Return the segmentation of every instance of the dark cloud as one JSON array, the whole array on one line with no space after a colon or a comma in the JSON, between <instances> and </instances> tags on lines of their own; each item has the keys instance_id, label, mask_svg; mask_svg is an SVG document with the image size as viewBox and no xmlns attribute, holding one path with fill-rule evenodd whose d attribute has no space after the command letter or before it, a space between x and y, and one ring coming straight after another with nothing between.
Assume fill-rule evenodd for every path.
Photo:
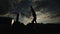
<instances>
[{"instance_id":1,"label":"dark cloud","mask_svg":"<svg viewBox=\"0 0 60 34\"><path fill-rule=\"evenodd\" d=\"M49 9L52 11L56 9L60 9L60 3L59 0L46 0L46 1L38 2L38 4L37 7L39 7L39 8L41 7L41 8L44 8L45 7ZM41 6L39 7L39 6ZM39 4L40 3L40 4Z\"/></svg>"},{"instance_id":2,"label":"dark cloud","mask_svg":"<svg viewBox=\"0 0 60 34\"><path fill-rule=\"evenodd\" d=\"M18 0L0 0L0 15L4 15L10 12L12 14L20 13L21 15L21 16L25 17L23 16L30 17L31 15L31 13L29 7L31 5L31 1L29 0L20 0L22 1Z\"/></svg>"},{"instance_id":3,"label":"dark cloud","mask_svg":"<svg viewBox=\"0 0 60 34\"><path fill-rule=\"evenodd\" d=\"M11 13L20 13L22 15L26 16L30 16L31 14L31 12L29 10L30 4L31 6L31 1L27 0L21 0L19 3L15 2L11 2L14 4L11 4L12 8L10 10ZM13 5L13 6L12 7L12 5Z\"/></svg>"},{"instance_id":4,"label":"dark cloud","mask_svg":"<svg viewBox=\"0 0 60 34\"><path fill-rule=\"evenodd\" d=\"M54 18L60 17L60 14L55 14L57 15L49 16L47 17Z\"/></svg>"},{"instance_id":5,"label":"dark cloud","mask_svg":"<svg viewBox=\"0 0 60 34\"><path fill-rule=\"evenodd\" d=\"M4 14L8 12L9 9L11 13L15 13L13 12L17 13L17 12L25 16L30 16L31 14L31 12L29 10L30 4L31 6L31 1L29 0L22 0L19 2L18 3L19 0L0 0L0 7L1 11L0 9L0 14ZM37 6L34 8L36 11L41 10L41 8L45 9L41 12L46 13L47 13L47 12L51 14L57 14L57 16L60 12L60 0L37 0L33 3L32 1L32 5L34 6L36 5ZM35 5L34 5L34 4L35 4Z\"/></svg>"},{"instance_id":6,"label":"dark cloud","mask_svg":"<svg viewBox=\"0 0 60 34\"><path fill-rule=\"evenodd\" d=\"M0 16L1 14L5 14L9 12L11 13L17 13L17 12L21 14L21 16L19 16L19 20L21 20L21 21L25 21L26 19L25 19L25 15L26 17L30 17L31 16L31 11L30 11L30 8L29 8L32 3L33 7L36 11L39 11L42 12L41 14L39 14L39 15L37 14L37 17L38 19L37 20L39 22L41 21L42 22L46 21L46 22L53 22L54 21L55 22L55 21L59 21L59 18L55 19L55 17L60 17L60 0L36 0L34 2L31 2L31 0L21 0L21 1L20 0L0 0ZM49 14L47 18L46 15L44 13L48 13ZM13 16L15 20L15 17L16 15ZM39 10L44 9L42 11ZM54 18L50 20L50 18ZM27 20L27 21L30 21L30 20ZM44 17L46 17L46 19ZM49 19L48 17L50 17ZM12 15L10 14L10 15ZM40 19L40 18L42 18ZM39 20L41 20L39 21ZM43 13L43 14L42 14Z\"/></svg>"},{"instance_id":7,"label":"dark cloud","mask_svg":"<svg viewBox=\"0 0 60 34\"><path fill-rule=\"evenodd\" d=\"M44 8L49 5L47 4L50 2L46 1L35 1L36 6L37 5L35 9L38 10L42 9L40 8Z\"/></svg>"},{"instance_id":8,"label":"dark cloud","mask_svg":"<svg viewBox=\"0 0 60 34\"><path fill-rule=\"evenodd\" d=\"M8 12L9 8L9 4L8 0L0 0L0 15L6 14Z\"/></svg>"},{"instance_id":9,"label":"dark cloud","mask_svg":"<svg viewBox=\"0 0 60 34\"><path fill-rule=\"evenodd\" d=\"M35 5L37 5L35 8L36 12L37 11L41 10L41 8L45 9L41 12L46 13L50 13L52 15L53 14L57 14L54 16L59 15L60 11L60 0L44 0L40 1L35 1Z\"/></svg>"}]
</instances>

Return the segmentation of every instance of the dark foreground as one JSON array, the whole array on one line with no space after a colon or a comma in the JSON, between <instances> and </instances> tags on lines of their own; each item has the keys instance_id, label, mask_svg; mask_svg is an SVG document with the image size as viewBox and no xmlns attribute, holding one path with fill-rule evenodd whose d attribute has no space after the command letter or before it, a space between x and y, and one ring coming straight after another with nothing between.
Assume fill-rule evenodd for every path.
<instances>
[{"instance_id":1,"label":"dark foreground","mask_svg":"<svg viewBox=\"0 0 60 34\"><path fill-rule=\"evenodd\" d=\"M2 18L1 16L0 21L0 33L13 34L56 34L60 33L60 24L52 24L54 23L50 24L45 24L39 23L41 24L35 23L30 23L25 26L23 23L18 22L14 22L13 26L12 24L11 26L11 21L12 19L8 17L9 18Z\"/></svg>"}]
</instances>

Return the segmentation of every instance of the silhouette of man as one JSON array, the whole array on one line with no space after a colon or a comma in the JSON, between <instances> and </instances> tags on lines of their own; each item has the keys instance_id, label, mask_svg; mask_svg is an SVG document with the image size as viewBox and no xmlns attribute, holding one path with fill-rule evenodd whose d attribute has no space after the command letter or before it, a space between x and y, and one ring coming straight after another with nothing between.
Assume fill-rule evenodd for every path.
<instances>
[{"instance_id":1,"label":"silhouette of man","mask_svg":"<svg viewBox=\"0 0 60 34\"><path fill-rule=\"evenodd\" d=\"M37 23L36 18L36 14L33 8L32 7L31 5L31 9L33 18L32 23L35 23L33 22Z\"/></svg>"}]
</instances>

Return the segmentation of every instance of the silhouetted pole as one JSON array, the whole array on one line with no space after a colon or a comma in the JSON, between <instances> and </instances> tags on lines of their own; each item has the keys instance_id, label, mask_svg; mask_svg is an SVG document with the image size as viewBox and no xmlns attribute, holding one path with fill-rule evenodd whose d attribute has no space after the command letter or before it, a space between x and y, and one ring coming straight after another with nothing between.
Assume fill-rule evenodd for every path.
<instances>
[{"instance_id":1,"label":"silhouetted pole","mask_svg":"<svg viewBox=\"0 0 60 34\"><path fill-rule=\"evenodd\" d=\"M33 18L32 23L35 23L33 22L37 23L36 18L36 14L33 8L32 7L31 5L31 9Z\"/></svg>"},{"instance_id":2,"label":"silhouetted pole","mask_svg":"<svg viewBox=\"0 0 60 34\"><path fill-rule=\"evenodd\" d=\"M19 22L19 13L17 13L16 22Z\"/></svg>"}]
</instances>

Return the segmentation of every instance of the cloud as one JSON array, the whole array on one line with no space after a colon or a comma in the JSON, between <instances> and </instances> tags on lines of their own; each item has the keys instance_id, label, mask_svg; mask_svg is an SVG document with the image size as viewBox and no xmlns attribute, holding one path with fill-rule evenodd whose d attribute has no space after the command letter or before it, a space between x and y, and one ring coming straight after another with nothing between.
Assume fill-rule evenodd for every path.
<instances>
[{"instance_id":1,"label":"cloud","mask_svg":"<svg viewBox=\"0 0 60 34\"><path fill-rule=\"evenodd\" d=\"M0 5L1 3L0 7L1 7L0 13L4 13L3 14L8 12L9 9L7 8L10 8L10 12L19 12L23 15L27 15L28 16L27 14L29 14L30 16L31 12L30 13L29 9L31 2L30 0L0 0ZM33 3L32 4L35 10L38 11L42 9L43 7L43 11L41 12L46 13L48 13L46 12L53 14L53 13L58 14L60 13L60 1L59 3L60 0L32 0L35 2ZM35 6L36 7L34 7L34 6Z\"/></svg>"},{"instance_id":2,"label":"cloud","mask_svg":"<svg viewBox=\"0 0 60 34\"><path fill-rule=\"evenodd\" d=\"M28 10L30 10L29 7L31 5L31 1L27 0L21 0L19 3L15 2L16 3L11 2L14 3L12 5L12 9L10 9L11 11L11 13L20 13L22 15L28 16L32 13Z\"/></svg>"},{"instance_id":3,"label":"cloud","mask_svg":"<svg viewBox=\"0 0 60 34\"><path fill-rule=\"evenodd\" d=\"M60 23L59 19L60 20L60 0L42 0L42 1L40 1L39 0L34 2L34 5L33 6L34 6L34 9L36 10L36 12L41 12L39 15L37 14L37 20L40 23L40 22L47 23L49 22L49 23L57 23L58 22ZM48 16L46 16L45 14L48 14ZM41 14L41 13L43 13ZM45 18L45 17L47 17ZM43 15L42 14L43 14ZM43 17L44 16L44 17Z\"/></svg>"},{"instance_id":4,"label":"cloud","mask_svg":"<svg viewBox=\"0 0 60 34\"><path fill-rule=\"evenodd\" d=\"M43 9L44 10L40 12L44 13L47 13L52 14L50 16L53 14L57 15L56 14L58 15L60 12L60 0L37 0L39 1L35 1L35 8L33 8L37 11L39 11Z\"/></svg>"},{"instance_id":5,"label":"cloud","mask_svg":"<svg viewBox=\"0 0 60 34\"><path fill-rule=\"evenodd\" d=\"M0 15L2 15L8 13L9 8L9 4L8 0L0 0Z\"/></svg>"},{"instance_id":6,"label":"cloud","mask_svg":"<svg viewBox=\"0 0 60 34\"><path fill-rule=\"evenodd\" d=\"M58 20L59 15L60 17L60 0L33 0L33 2L30 1L32 0L0 0L0 5L1 9L0 7L1 11L0 9L0 14L4 14L9 13L9 12L14 14L14 13L18 13L22 16L18 17L21 19L18 21L22 21L23 19L23 22L28 22L26 21L30 20L31 15L30 6L32 2L32 5L34 9L36 12L36 13L39 12L41 13L37 14L37 16L38 20L36 21L40 20L41 20L41 22L43 21L46 22L48 21L49 22L55 21L56 23ZM44 14L48 14L48 16L46 15ZM55 19L56 16L57 19ZM17 15L13 15L15 16ZM46 20L45 18L46 16ZM22 19L22 17L23 17L23 18ZM41 19L41 18L42 18L43 19ZM45 19L45 20L44 21L44 19ZM39 21L39 22L40 22L40 21Z\"/></svg>"}]
</instances>

